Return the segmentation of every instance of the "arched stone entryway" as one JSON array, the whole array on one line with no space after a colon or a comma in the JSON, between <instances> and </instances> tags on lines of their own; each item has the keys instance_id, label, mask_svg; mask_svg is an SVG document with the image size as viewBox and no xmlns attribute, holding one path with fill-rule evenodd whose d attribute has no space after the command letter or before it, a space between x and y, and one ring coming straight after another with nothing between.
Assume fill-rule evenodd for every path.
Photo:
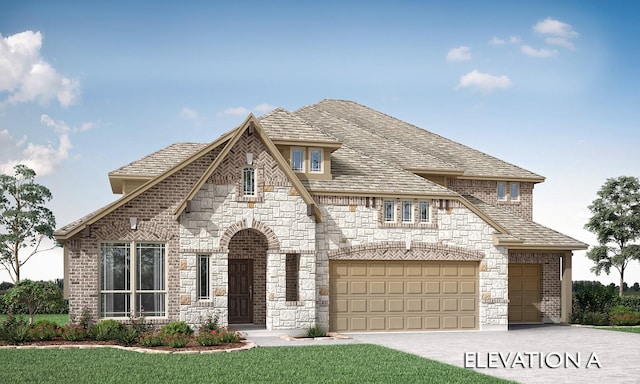
<instances>
[{"instance_id":1,"label":"arched stone entryway","mask_svg":"<svg viewBox=\"0 0 640 384\"><path fill-rule=\"evenodd\" d=\"M229 287L228 291L229 319L229 324L248 323L266 325L266 276L268 240L264 234L255 229L248 228L239 231L233 235L228 244L228 277Z\"/></svg>"}]
</instances>

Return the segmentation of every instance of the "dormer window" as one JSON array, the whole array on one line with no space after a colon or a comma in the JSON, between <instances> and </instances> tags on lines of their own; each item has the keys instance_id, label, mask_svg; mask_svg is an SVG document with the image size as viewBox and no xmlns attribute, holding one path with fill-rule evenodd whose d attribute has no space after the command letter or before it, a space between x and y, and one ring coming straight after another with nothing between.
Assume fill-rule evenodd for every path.
<instances>
[{"instance_id":1,"label":"dormer window","mask_svg":"<svg viewBox=\"0 0 640 384\"><path fill-rule=\"evenodd\" d=\"M243 168L243 176L242 180L243 196L255 196L256 194L255 172L255 168L248 166Z\"/></svg>"},{"instance_id":2,"label":"dormer window","mask_svg":"<svg viewBox=\"0 0 640 384\"><path fill-rule=\"evenodd\" d=\"M313 148L309 150L310 165L309 166L309 172L314 173L322 173L322 163L323 161L322 156L323 150L318 148Z\"/></svg>"},{"instance_id":3,"label":"dormer window","mask_svg":"<svg viewBox=\"0 0 640 384\"><path fill-rule=\"evenodd\" d=\"M304 172L304 149L300 148L292 148L291 151L291 169L297 172Z\"/></svg>"}]
</instances>

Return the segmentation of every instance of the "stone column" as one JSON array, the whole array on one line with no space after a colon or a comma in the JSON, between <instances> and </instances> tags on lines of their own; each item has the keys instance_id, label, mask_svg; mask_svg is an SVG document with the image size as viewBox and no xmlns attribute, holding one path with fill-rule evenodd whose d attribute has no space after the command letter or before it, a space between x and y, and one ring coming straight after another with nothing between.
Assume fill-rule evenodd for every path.
<instances>
[{"instance_id":1,"label":"stone column","mask_svg":"<svg viewBox=\"0 0 640 384\"><path fill-rule=\"evenodd\" d=\"M567 251L562 257L562 270L561 293L561 323L570 323L572 314L572 251Z\"/></svg>"}]
</instances>

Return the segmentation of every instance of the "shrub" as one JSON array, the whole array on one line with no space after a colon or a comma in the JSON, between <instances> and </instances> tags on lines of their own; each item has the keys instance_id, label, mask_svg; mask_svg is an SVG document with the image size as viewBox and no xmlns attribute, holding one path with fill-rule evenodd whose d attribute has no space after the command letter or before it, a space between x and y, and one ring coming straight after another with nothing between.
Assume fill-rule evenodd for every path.
<instances>
[{"instance_id":1,"label":"shrub","mask_svg":"<svg viewBox=\"0 0 640 384\"><path fill-rule=\"evenodd\" d=\"M239 342L240 338L240 336L238 332L234 330L230 330L226 328L220 328L219 333L220 342L223 343L232 343Z\"/></svg>"},{"instance_id":2,"label":"shrub","mask_svg":"<svg viewBox=\"0 0 640 384\"><path fill-rule=\"evenodd\" d=\"M58 325L55 323L45 319L42 319L35 322L32 326L30 331L30 335L33 340L48 341L58 337L60 333Z\"/></svg>"},{"instance_id":3,"label":"shrub","mask_svg":"<svg viewBox=\"0 0 640 384\"><path fill-rule=\"evenodd\" d=\"M599 320L602 316L606 316L611 306L615 305L616 301L618 297L615 289L604 285L596 281L576 281L573 284L572 323L589 324L595 320Z\"/></svg>"},{"instance_id":4,"label":"shrub","mask_svg":"<svg viewBox=\"0 0 640 384\"><path fill-rule=\"evenodd\" d=\"M90 310L86 307L85 306L81 312L81 313L79 318L75 316L72 317L71 323L75 324L82 328L87 332L90 328L95 322Z\"/></svg>"},{"instance_id":5,"label":"shrub","mask_svg":"<svg viewBox=\"0 0 640 384\"><path fill-rule=\"evenodd\" d=\"M137 341L139 333L134 327L130 326L123 326L123 327L117 336L117 341L122 344L128 346L133 344Z\"/></svg>"},{"instance_id":6,"label":"shrub","mask_svg":"<svg viewBox=\"0 0 640 384\"><path fill-rule=\"evenodd\" d=\"M9 289L3 298L9 306L22 311L26 309L26 313L28 313L30 318L30 322L33 322L33 316L37 313L46 313L49 309L58 312L64 309L65 304L62 291L55 283L42 281L32 281L27 279L23 279L16 284L13 288Z\"/></svg>"},{"instance_id":7,"label":"shrub","mask_svg":"<svg viewBox=\"0 0 640 384\"><path fill-rule=\"evenodd\" d=\"M163 341L162 334L158 331L149 331L143 333L139 335L138 339L138 343L143 346L148 347L154 347L162 345Z\"/></svg>"},{"instance_id":8,"label":"shrub","mask_svg":"<svg viewBox=\"0 0 640 384\"><path fill-rule=\"evenodd\" d=\"M30 341L31 340L29 320L23 316L16 316L9 312L0 325L0 338L12 344L18 344Z\"/></svg>"},{"instance_id":9,"label":"shrub","mask_svg":"<svg viewBox=\"0 0 640 384\"><path fill-rule=\"evenodd\" d=\"M162 344L175 348L182 348L186 346L191 340L191 336L192 335L178 332L173 334L169 334L167 333L162 335Z\"/></svg>"},{"instance_id":10,"label":"shrub","mask_svg":"<svg viewBox=\"0 0 640 384\"><path fill-rule=\"evenodd\" d=\"M622 305L618 305L611 308L609 312L609 321L611 325L618 326L629 326L636 325L640 324L640 312L635 311L627 306Z\"/></svg>"},{"instance_id":11,"label":"shrub","mask_svg":"<svg viewBox=\"0 0 640 384\"><path fill-rule=\"evenodd\" d=\"M218 314L215 314L213 318L209 316L202 322L200 326L199 331L218 331L220 327L219 326L219 318Z\"/></svg>"},{"instance_id":12,"label":"shrub","mask_svg":"<svg viewBox=\"0 0 640 384\"><path fill-rule=\"evenodd\" d=\"M315 325L306 329L306 337L314 338L315 337L325 337L326 335L326 329L321 326Z\"/></svg>"},{"instance_id":13,"label":"shrub","mask_svg":"<svg viewBox=\"0 0 640 384\"><path fill-rule=\"evenodd\" d=\"M69 341L79 341L85 339L87 336L87 330L80 325L76 324L65 324L61 329L61 335L64 340Z\"/></svg>"},{"instance_id":14,"label":"shrub","mask_svg":"<svg viewBox=\"0 0 640 384\"><path fill-rule=\"evenodd\" d=\"M150 330L151 326L150 324L146 323L146 319L143 312L138 316L134 315L136 314L132 314L129 318L129 326L131 326L136 332L139 335Z\"/></svg>"},{"instance_id":15,"label":"shrub","mask_svg":"<svg viewBox=\"0 0 640 384\"><path fill-rule=\"evenodd\" d=\"M198 333L196 340L197 343L203 346L214 346L220 344L221 342L218 331L214 330L203 330L201 329Z\"/></svg>"},{"instance_id":16,"label":"shrub","mask_svg":"<svg viewBox=\"0 0 640 384\"><path fill-rule=\"evenodd\" d=\"M116 340L120 337L120 333L123 331L125 326L121 323L115 320L111 319L106 319L98 322L90 327L89 333L90 337L97 341L101 341Z\"/></svg>"},{"instance_id":17,"label":"shrub","mask_svg":"<svg viewBox=\"0 0 640 384\"><path fill-rule=\"evenodd\" d=\"M640 312L640 295L624 295L626 296L618 297L617 304L625 306L633 310L633 311Z\"/></svg>"},{"instance_id":18,"label":"shrub","mask_svg":"<svg viewBox=\"0 0 640 384\"><path fill-rule=\"evenodd\" d=\"M164 335L172 335L181 334L189 336L193 334L193 330L186 322L182 321L174 321L164 325L161 329L161 333Z\"/></svg>"},{"instance_id":19,"label":"shrub","mask_svg":"<svg viewBox=\"0 0 640 384\"><path fill-rule=\"evenodd\" d=\"M583 323L582 321L580 324L601 326L608 325L609 323L608 315L606 313L594 312L589 312L584 315Z\"/></svg>"}]
</instances>

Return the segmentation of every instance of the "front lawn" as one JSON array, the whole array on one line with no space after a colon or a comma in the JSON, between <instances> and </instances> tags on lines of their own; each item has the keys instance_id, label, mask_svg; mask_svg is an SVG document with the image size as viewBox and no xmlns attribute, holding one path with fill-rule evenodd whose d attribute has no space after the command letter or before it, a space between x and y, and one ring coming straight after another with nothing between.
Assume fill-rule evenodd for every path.
<instances>
[{"instance_id":1,"label":"front lawn","mask_svg":"<svg viewBox=\"0 0 640 384\"><path fill-rule=\"evenodd\" d=\"M636 333L640 334L640 327L623 327L615 326L613 327L602 327L602 329L604 329L614 331L625 332L632 333Z\"/></svg>"},{"instance_id":2,"label":"front lawn","mask_svg":"<svg viewBox=\"0 0 640 384\"><path fill-rule=\"evenodd\" d=\"M146 354L109 348L89 349L0 349L0 360L3 366L2 377L3 382L25 383L68 383L72 382L101 383L141 382L150 383L210 383L215 382L236 383L263 382L284 383L305 383L310 382L333 383L373 382L380 383L405 383L409 382L450 383L460 382L475 383L501 383L506 381L468 370L425 359L417 356L374 345L360 344L325 346L256 348L247 351L209 354Z\"/></svg>"},{"instance_id":3,"label":"front lawn","mask_svg":"<svg viewBox=\"0 0 640 384\"><path fill-rule=\"evenodd\" d=\"M34 321L40 320L41 319L45 319L54 322L60 326L69 323L69 315L67 314L36 314L34 317ZM7 316L3 314L1 315L0 316L0 321L1 321ZM19 316L23 316L28 318L28 315L16 315Z\"/></svg>"}]
</instances>

